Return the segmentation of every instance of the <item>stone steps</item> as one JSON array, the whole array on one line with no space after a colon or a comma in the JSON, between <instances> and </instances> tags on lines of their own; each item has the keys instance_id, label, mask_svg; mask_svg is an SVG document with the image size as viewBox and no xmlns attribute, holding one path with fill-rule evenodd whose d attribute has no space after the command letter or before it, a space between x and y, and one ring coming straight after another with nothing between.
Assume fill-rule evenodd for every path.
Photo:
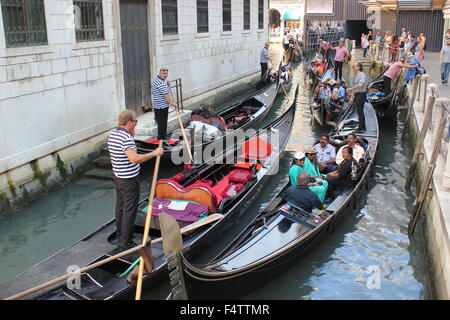
<instances>
[{"instance_id":1,"label":"stone steps","mask_svg":"<svg viewBox=\"0 0 450 320\"><path fill-rule=\"evenodd\" d=\"M108 180L112 180L114 179L114 175L111 169L96 168L94 169L89 171L84 174L84 177L94 178L99 179Z\"/></svg>"},{"instance_id":2,"label":"stone steps","mask_svg":"<svg viewBox=\"0 0 450 320\"><path fill-rule=\"evenodd\" d=\"M96 168L105 169L111 169L112 167L109 155L105 156L102 156L98 158L93 161L96 167Z\"/></svg>"}]
</instances>

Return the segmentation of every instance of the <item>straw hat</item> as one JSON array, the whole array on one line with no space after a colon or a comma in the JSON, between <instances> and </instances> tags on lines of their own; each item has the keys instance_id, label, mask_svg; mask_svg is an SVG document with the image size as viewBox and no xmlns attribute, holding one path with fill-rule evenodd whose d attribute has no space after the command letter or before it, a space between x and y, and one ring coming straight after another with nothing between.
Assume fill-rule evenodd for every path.
<instances>
[{"instance_id":1,"label":"straw hat","mask_svg":"<svg viewBox=\"0 0 450 320\"><path fill-rule=\"evenodd\" d=\"M309 146L305 148L304 151L305 154L310 153L317 153L317 150L310 146Z\"/></svg>"},{"instance_id":2,"label":"straw hat","mask_svg":"<svg viewBox=\"0 0 450 320\"><path fill-rule=\"evenodd\" d=\"M305 156L304 152L298 151L300 152L296 152L294 155L294 159L300 159L298 160L305 158Z\"/></svg>"}]
</instances>

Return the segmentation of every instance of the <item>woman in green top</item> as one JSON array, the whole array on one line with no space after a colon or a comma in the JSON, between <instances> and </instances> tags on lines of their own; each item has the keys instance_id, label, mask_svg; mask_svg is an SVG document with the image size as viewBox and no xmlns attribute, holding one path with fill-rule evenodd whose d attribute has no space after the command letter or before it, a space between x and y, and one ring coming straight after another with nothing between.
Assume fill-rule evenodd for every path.
<instances>
[{"instance_id":1,"label":"woman in green top","mask_svg":"<svg viewBox=\"0 0 450 320\"><path fill-rule=\"evenodd\" d=\"M328 186L328 182L324 179L326 179L326 175L322 175L318 167L317 158L317 151L312 147L308 147L305 151L304 169L311 177L315 179L315 180L318 185L314 187L314 190L310 189L318 195L319 199L323 202L326 196Z\"/></svg>"},{"instance_id":2,"label":"woman in green top","mask_svg":"<svg viewBox=\"0 0 450 320\"><path fill-rule=\"evenodd\" d=\"M289 172L290 181L292 186L297 186L297 178L299 173L306 172L305 167L305 163L307 159L305 159L305 154L302 152L297 152L294 156L294 160ZM324 180L320 180L327 186L325 188L318 183L317 181L308 185L310 190L316 193L319 198L319 200L323 203L326 193L326 189L328 185L328 182ZM322 209L321 207L317 209Z\"/></svg>"}]
</instances>

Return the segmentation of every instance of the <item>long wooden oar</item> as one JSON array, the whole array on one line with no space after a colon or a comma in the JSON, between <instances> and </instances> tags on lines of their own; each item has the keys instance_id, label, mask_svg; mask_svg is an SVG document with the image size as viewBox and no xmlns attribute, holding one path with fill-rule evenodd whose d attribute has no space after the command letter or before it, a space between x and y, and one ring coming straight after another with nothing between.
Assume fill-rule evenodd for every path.
<instances>
[{"instance_id":1,"label":"long wooden oar","mask_svg":"<svg viewBox=\"0 0 450 320\"><path fill-rule=\"evenodd\" d=\"M290 99L287 93L285 88L284 88L283 84L280 84L280 85L282 88L288 100L288 103L290 103Z\"/></svg>"},{"instance_id":2,"label":"long wooden oar","mask_svg":"<svg viewBox=\"0 0 450 320\"><path fill-rule=\"evenodd\" d=\"M183 138L185 142L186 150L187 148L190 160L190 163L193 164L193 156L192 156L190 144L188 144L188 143L184 127L182 121L181 116L179 112L179 107L178 104L175 108L177 115L180 127L182 132Z\"/></svg>"},{"instance_id":3,"label":"long wooden oar","mask_svg":"<svg viewBox=\"0 0 450 320\"><path fill-rule=\"evenodd\" d=\"M133 253L140 250L145 247L143 245L139 245L135 247L122 252L118 254L105 259L85 267L79 270L65 275L49 281L39 285L16 294L4 299L7 300L17 300L39 291L68 279L96 268L100 266L115 260ZM214 222L223 218L223 214L213 214L201 220L195 222L181 229L181 234L186 233L208 224ZM163 241L161 237L154 240L146 242L146 245L149 244L153 245Z\"/></svg>"},{"instance_id":4,"label":"long wooden oar","mask_svg":"<svg viewBox=\"0 0 450 320\"><path fill-rule=\"evenodd\" d=\"M155 192L156 185L159 169L161 156L159 154L156 159L155 165L150 194L149 196L148 209L146 216L146 221L143 235L142 246L146 245L150 227L152 213L153 203ZM135 299L140 301L141 297L142 285L142 281L144 269L144 263L147 267L147 272L151 272L153 266L151 258L151 253L147 253L147 248L143 248L141 254L141 258L139 266L139 272L137 281L136 294ZM162 139L159 144L160 149L162 146Z\"/></svg>"}]
</instances>

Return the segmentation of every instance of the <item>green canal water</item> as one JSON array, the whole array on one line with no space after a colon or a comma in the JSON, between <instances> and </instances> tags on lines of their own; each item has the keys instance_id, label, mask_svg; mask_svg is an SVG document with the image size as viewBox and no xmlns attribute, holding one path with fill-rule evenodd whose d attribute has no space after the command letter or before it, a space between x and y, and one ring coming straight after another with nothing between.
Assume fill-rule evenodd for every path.
<instances>
[{"instance_id":1,"label":"green canal water","mask_svg":"<svg viewBox=\"0 0 450 320\"><path fill-rule=\"evenodd\" d=\"M265 285L249 295L244 299L433 299L432 288L428 278L425 252L419 227L413 237L407 235L409 211L414 201L414 190L406 193L403 188L410 159L410 150L407 142L401 140L402 123L393 117L380 120L380 141L374 174L369 183L369 191L357 201L356 209L351 208L344 219L336 226L335 231L316 246L304 257L283 273L268 279ZM81 178L59 190L45 196L19 212L0 220L0 283L6 282L30 267L82 238L114 217L115 193L112 181ZM225 231L219 240L193 262L202 264L212 258L231 241L276 194L285 183L293 154L304 146L313 144L321 133L326 133L330 130L313 125L309 111L310 91L304 81L304 68L301 64L295 68L293 83L288 93L292 102L296 84L300 82L300 95L294 130L280 162L280 169L256 199L248 212L237 219L233 227ZM282 113L290 104L284 94L280 93L267 117L260 127ZM141 168L141 198L147 196L153 170L153 162ZM166 299L170 289L168 280L145 295L144 299ZM180 168L164 161L160 170L160 178L168 178L179 172ZM351 80L348 68L344 73L344 78Z\"/></svg>"}]
</instances>

